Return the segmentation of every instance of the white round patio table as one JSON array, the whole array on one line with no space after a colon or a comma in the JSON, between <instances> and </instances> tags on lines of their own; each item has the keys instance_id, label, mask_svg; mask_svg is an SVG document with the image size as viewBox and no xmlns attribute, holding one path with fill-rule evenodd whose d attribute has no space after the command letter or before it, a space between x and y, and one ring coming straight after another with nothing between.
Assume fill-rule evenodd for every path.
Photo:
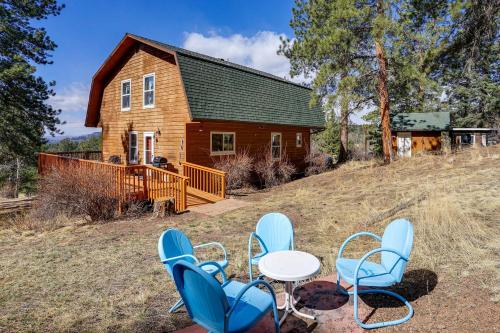
<instances>
[{"instance_id":1,"label":"white round patio table","mask_svg":"<svg viewBox=\"0 0 500 333\"><path fill-rule=\"evenodd\" d=\"M300 312L294 307L293 286L293 282L303 281L312 277L318 273L320 269L320 261L314 255L300 251L277 251L265 255L259 262L258 266L261 273L266 276L272 279L285 282L285 301L284 305L277 308L286 310L280 321L281 326L288 314L292 314L310 319L315 320L314 316L308 315Z\"/></svg>"}]
</instances>

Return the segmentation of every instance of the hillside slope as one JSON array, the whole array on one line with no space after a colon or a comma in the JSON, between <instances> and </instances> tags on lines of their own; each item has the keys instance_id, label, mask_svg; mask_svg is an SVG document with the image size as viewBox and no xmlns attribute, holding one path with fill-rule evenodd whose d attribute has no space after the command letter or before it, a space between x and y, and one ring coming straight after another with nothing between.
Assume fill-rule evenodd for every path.
<instances>
[{"instance_id":1,"label":"hillside slope","mask_svg":"<svg viewBox=\"0 0 500 333\"><path fill-rule=\"evenodd\" d=\"M247 268L247 239L259 217L270 211L280 211L290 216L295 226L296 248L313 253L322 260L322 276L332 273L339 244L351 233L364 230L380 233L389 221L398 217L408 217L415 226L415 245L404 282L399 290L412 300L416 315L404 326L404 330L425 332L433 330L456 332L476 331L491 332L500 329L496 320L500 315L498 307L500 278L499 268L500 235L500 146L479 150L471 150L448 156L421 156L383 166L374 161L349 163L333 171L299 180L265 192L251 193L241 199L250 201L250 206L215 217L208 217L190 213L165 219L131 218L100 225L82 225L72 221L63 221L67 226L52 231L36 232L12 227L16 221L6 221L0 232L0 331L168 331L185 326L190 322L184 312L168 316L167 309L178 297L157 256L156 245L160 233L166 228L177 227L186 232L194 242L220 241L226 246L230 262L228 273L245 279ZM370 321L391 318L403 313L403 308L390 306L376 310ZM360 255L375 245L368 240L361 239L347 251L349 255Z\"/></svg>"}]
</instances>

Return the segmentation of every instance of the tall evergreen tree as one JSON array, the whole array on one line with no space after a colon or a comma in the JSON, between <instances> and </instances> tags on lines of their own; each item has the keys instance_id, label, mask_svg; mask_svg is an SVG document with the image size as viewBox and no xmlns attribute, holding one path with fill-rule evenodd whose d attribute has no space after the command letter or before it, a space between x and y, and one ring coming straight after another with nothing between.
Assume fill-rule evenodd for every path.
<instances>
[{"instance_id":1,"label":"tall evergreen tree","mask_svg":"<svg viewBox=\"0 0 500 333\"><path fill-rule=\"evenodd\" d=\"M294 30L295 40L283 40L280 52L290 59L292 77L302 74L308 77L314 75L312 86L314 93L312 103L324 103L325 109L331 112L336 109L340 109L340 146L338 150L338 160L343 161L347 158L348 144L348 123L350 114L361 109L373 101L374 97L370 88L369 82L373 80L375 72L372 63L374 58L373 45L370 39L371 23L374 17L374 13L352 1L332 1L320 0L314 1L296 0L290 25ZM328 128L336 128L335 124L331 124ZM336 117L330 116L329 120L334 121Z\"/></svg>"},{"instance_id":2,"label":"tall evergreen tree","mask_svg":"<svg viewBox=\"0 0 500 333\"><path fill-rule=\"evenodd\" d=\"M444 50L440 53L439 67L435 74L441 77L442 83L445 87L454 122L458 126L464 127L487 126L498 126L500 122L500 49L499 41L500 33L500 0L494 0L486 1L476 0L451 1L449 6L450 18L450 37Z\"/></svg>"},{"instance_id":3,"label":"tall evergreen tree","mask_svg":"<svg viewBox=\"0 0 500 333\"><path fill-rule=\"evenodd\" d=\"M34 160L34 154L44 141L43 137L45 132L53 133L58 132L57 125L61 123L58 117L60 111L54 109L46 103L49 97L54 94L52 87L54 82L46 83L42 78L35 75L36 65L50 64L50 51L54 50L56 46L43 28L33 26L33 22L44 19L51 15L58 15L63 7L57 4L56 0L1 0L0 5L0 164L13 165L16 174L19 174L19 166L23 164Z\"/></svg>"},{"instance_id":4,"label":"tall evergreen tree","mask_svg":"<svg viewBox=\"0 0 500 333\"><path fill-rule=\"evenodd\" d=\"M341 111L341 142L347 142L347 121L343 122L352 111L378 103L379 107L384 159L389 163L392 154L390 124L390 105L389 82L391 78L391 56L400 55L390 51L394 46L395 37L401 30L398 10L401 6L401 1L377 0L354 1L342 0L296 0L291 23L296 38L292 41L286 39L279 51L288 57L291 63L291 76L302 74L308 75L314 74L313 88L318 100L325 102L328 110L337 105Z\"/></svg>"}]
</instances>

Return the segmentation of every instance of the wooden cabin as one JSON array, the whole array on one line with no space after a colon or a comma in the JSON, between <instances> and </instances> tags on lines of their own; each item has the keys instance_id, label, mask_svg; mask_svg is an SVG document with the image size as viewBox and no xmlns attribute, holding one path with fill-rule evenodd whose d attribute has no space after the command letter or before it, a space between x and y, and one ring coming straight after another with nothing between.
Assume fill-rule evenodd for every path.
<instances>
[{"instance_id":1,"label":"wooden cabin","mask_svg":"<svg viewBox=\"0 0 500 333\"><path fill-rule=\"evenodd\" d=\"M153 157L166 157L169 168L176 170L183 161L210 167L222 156L231 156L242 150L246 150L256 158L268 153L277 160L285 156L301 170L305 167L304 159L309 148L311 131L324 126L324 116L320 108L309 106L311 90L303 86L257 70L127 33L93 77L85 123L86 127L102 127L102 152L104 161L114 158L128 165L153 163Z\"/></svg>"},{"instance_id":2,"label":"wooden cabin","mask_svg":"<svg viewBox=\"0 0 500 333\"><path fill-rule=\"evenodd\" d=\"M450 112L427 112L425 113L400 113L393 116L391 120L392 144L394 154L400 157L410 157L414 154L420 151L440 151L444 144L443 137L449 137L450 125Z\"/></svg>"}]
</instances>

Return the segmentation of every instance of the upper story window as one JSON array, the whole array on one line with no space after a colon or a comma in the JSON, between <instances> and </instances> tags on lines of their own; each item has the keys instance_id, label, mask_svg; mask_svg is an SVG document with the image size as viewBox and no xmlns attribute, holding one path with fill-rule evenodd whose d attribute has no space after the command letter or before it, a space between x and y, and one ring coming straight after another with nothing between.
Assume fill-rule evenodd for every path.
<instances>
[{"instance_id":1,"label":"upper story window","mask_svg":"<svg viewBox=\"0 0 500 333\"><path fill-rule=\"evenodd\" d=\"M235 133L231 132L211 132L211 155L224 155L235 154Z\"/></svg>"},{"instance_id":2,"label":"upper story window","mask_svg":"<svg viewBox=\"0 0 500 333\"><path fill-rule=\"evenodd\" d=\"M143 107L146 108L153 108L155 104L155 75L156 74L152 73L150 74L144 75L143 82Z\"/></svg>"},{"instance_id":3,"label":"upper story window","mask_svg":"<svg viewBox=\"0 0 500 333\"><path fill-rule=\"evenodd\" d=\"M271 133L271 150L272 158L276 160L282 159L281 158L281 144L282 146L281 139L281 133Z\"/></svg>"},{"instance_id":4,"label":"upper story window","mask_svg":"<svg viewBox=\"0 0 500 333\"><path fill-rule=\"evenodd\" d=\"M302 147L302 133L296 133L296 147Z\"/></svg>"},{"instance_id":5,"label":"upper story window","mask_svg":"<svg viewBox=\"0 0 500 333\"><path fill-rule=\"evenodd\" d=\"M121 81L121 111L128 111L130 110L131 100L131 80L129 79Z\"/></svg>"}]
</instances>

